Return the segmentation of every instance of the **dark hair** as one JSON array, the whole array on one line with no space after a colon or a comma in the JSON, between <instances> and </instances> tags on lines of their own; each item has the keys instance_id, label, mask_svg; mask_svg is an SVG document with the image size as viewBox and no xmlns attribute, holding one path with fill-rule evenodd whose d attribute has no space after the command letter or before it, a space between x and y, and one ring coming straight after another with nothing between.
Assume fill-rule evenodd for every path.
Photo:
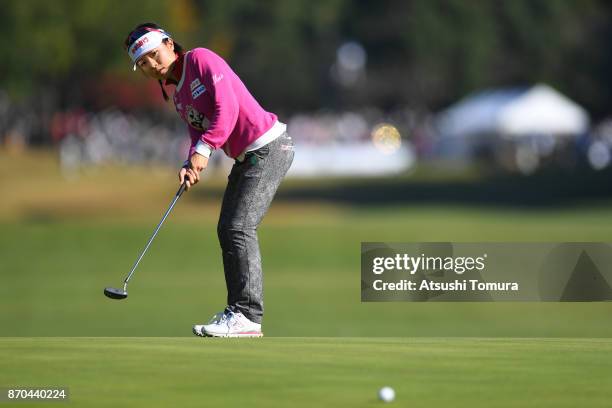
<instances>
[{"instance_id":1,"label":"dark hair","mask_svg":"<svg viewBox=\"0 0 612 408\"><path fill-rule=\"evenodd\" d=\"M157 30L165 30L161 27L155 23L147 22L138 25L129 33L124 42L124 46L126 50L139 38L143 35L150 31ZM183 55L184 51L183 47L178 43L174 41L174 50L176 54ZM161 80L158 80L162 93L164 100L168 102L169 98L164 88Z\"/></svg>"}]
</instances>

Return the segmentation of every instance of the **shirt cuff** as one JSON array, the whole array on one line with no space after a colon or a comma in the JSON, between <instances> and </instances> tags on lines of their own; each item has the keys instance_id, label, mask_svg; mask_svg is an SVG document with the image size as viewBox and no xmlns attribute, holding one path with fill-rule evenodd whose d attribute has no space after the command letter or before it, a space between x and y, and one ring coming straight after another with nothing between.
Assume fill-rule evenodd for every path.
<instances>
[{"instance_id":1,"label":"shirt cuff","mask_svg":"<svg viewBox=\"0 0 612 408\"><path fill-rule=\"evenodd\" d=\"M211 146L200 140L201 141L198 141L195 147L195 152L207 158L209 158L213 150Z\"/></svg>"}]
</instances>

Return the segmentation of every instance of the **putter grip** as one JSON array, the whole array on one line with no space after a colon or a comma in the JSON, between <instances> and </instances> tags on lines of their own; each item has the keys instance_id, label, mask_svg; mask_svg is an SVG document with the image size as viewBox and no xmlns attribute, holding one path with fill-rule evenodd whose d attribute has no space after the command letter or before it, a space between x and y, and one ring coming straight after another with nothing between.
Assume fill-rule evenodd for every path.
<instances>
[{"instance_id":1,"label":"putter grip","mask_svg":"<svg viewBox=\"0 0 612 408\"><path fill-rule=\"evenodd\" d=\"M176 195L180 197L184 192L186 189L186 181L182 183L178 191L177 191Z\"/></svg>"}]
</instances>

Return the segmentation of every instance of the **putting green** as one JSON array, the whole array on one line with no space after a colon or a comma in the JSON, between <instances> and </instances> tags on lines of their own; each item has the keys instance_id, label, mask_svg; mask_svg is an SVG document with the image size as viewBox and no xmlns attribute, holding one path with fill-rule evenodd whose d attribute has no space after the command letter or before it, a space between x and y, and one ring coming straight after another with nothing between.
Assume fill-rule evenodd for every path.
<instances>
[{"instance_id":1,"label":"putting green","mask_svg":"<svg viewBox=\"0 0 612 408\"><path fill-rule=\"evenodd\" d=\"M425 407L508 407L525 406L544 407L609 406L612 393L612 339L599 339L367 338L280 338L246 339L158 338L0 338L0 384L8 386L68 386L72 406L103 407L167 406L188 407L234 407L238 406L261 407L358 407L379 406L376 396L378 388L387 385L396 390L396 406Z\"/></svg>"},{"instance_id":2,"label":"putting green","mask_svg":"<svg viewBox=\"0 0 612 408\"><path fill-rule=\"evenodd\" d=\"M225 287L215 227L224 179L206 179L198 191L183 198L141 264L129 288L129 299L114 302L101 294L105 286L119 286L176 190L175 171L118 168L83 174L76 180L64 180L51 155L10 158L0 154L0 327L0 386L68 386L73 407L139 406L168 407L236 406L355 407L380 406L375 394L384 384L395 388L398 397L393 406L426 407L543 407L610 406L612 383L612 303L360 303L360 241L611 241L612 208L606 201L536 208L412 203L407 192L392 203L364 204L301 201L299 194L276 201L259 230L264 264L266 308L263 339L203 339L192 336L191 327L225 306ZM17 179L12 175L17 166L27 172ZM333 181L324 180L334 192Z\"/></svg>"},{"instance_id":3,"label":"putting green","mask_svg":"<svg viewBox=\"0 0 612 408\"><path fill-rule=\"evenodd\" d=\"M398 208L392 211L378 208L347 211L334 218L291 220L273 210L260 230L265 276L266 312L263 331L269 336L399 336L542 337L612 337L612 327L609 323L612 303L525 303L521 302L475 303L360 303L360 241L495 240L519 240L522 235L544 240L610 240L609 225L601 219L610 219L612 210L592 209L582 212L563 210L532 213L515 213L500 209L476 210L454 207L449 209L429 208ZM174 217L164 228L141 263L128 289L129 298L118 301L107 299L102 292L104 287L120 285L155 225L156 216L152 222L63 221L1 223L0 228L0 336L191 336L192 324L204 322L224 307L226 292L214 222L195 218L190 222Z\"/></svg>"}]
</instances>

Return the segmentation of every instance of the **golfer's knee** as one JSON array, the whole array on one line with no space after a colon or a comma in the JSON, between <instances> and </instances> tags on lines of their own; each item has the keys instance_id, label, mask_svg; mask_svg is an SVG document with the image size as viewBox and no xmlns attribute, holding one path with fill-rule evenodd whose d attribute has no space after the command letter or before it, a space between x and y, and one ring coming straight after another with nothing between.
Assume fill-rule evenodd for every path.
<instances>
[{"instance_id":1,"label":"golfer's knee","mask_svg":"<svg viewBox=\"0 0 612 408\"><path fill-rule=\"evenodd\" d=\"M224 222L220 221L217 226L217 234L220 241L222 242L228 237L232 236L238 229L237 227L231 224Z\"/></svg>"},{"instance_id":2,"label":"golfer's knee","mask_svg":"<svg viewBox=\"0 0 612 408\"><path fill-rule=\"evenodd\" d=\"M243 225L232 223L228 223L220 222L217 227L217 233L219 241L222 246L226 246L233 245L244 240L251 235L250 233L252 229Z\"/></svg>"}]
</instances>

